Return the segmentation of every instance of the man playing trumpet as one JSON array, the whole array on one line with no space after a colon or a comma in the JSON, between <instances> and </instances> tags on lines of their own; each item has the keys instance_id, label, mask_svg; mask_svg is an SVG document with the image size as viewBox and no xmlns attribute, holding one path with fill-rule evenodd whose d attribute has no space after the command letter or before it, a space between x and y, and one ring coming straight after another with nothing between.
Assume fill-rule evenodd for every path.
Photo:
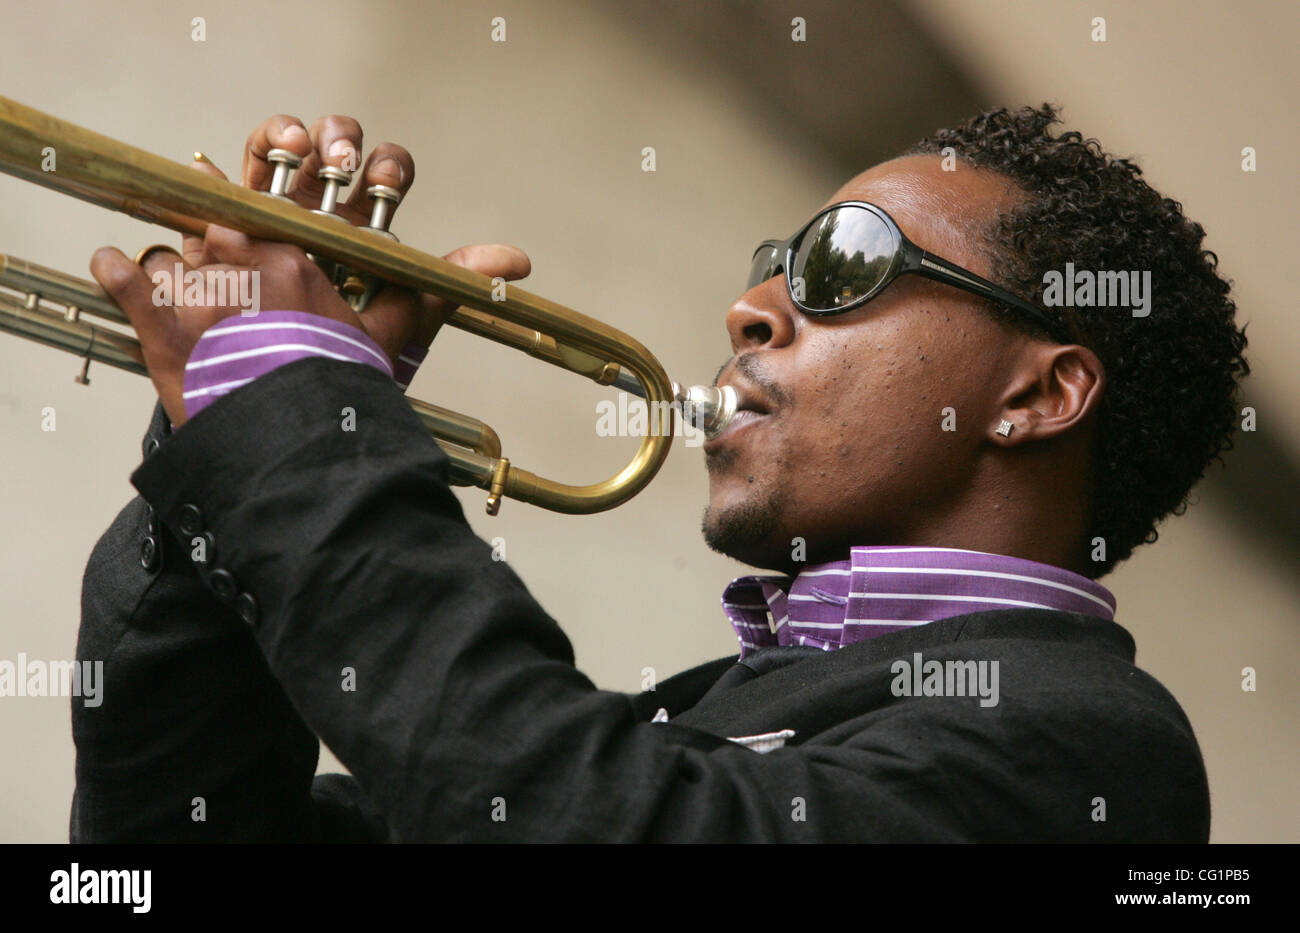
<instances>
[{"instance_id":1,"label":"man playing trumpet","mask_svg":"<svg viewBox=\"0 0 1300 933\"><path fill-rule=\"evenodd\" d=\"M451 308L442 300L386 287L358 315L302 250L215 226L182 242L181 269L259 272L262 312L250 319L233 306L176 308L154 304L155 275L176 275L177 254L154 250L138 265L113 248L96 252L91 271L132 320L161 401L132 481L140 492L97 546L88 567L78 656L105 659L105 703L73 710L78 756L72 840L1044 841L1206 842L1209 794L1198 745L1177 701L1140 669L1102 578L1172 512L1231 438L1245 339L1200 227L1094 142L1050 133L1054 110L984 113L850 179L794 233L758 246L746 288L724 316L732 354L716 380L737 390L741 412L705 446L710 484L703 531L709 546L773 574L734 580L722 600L741 652L682 673L637 696L599 690L576 668L566 635L468 526L447 484L447 460L403 402L401 387ZM364 150L355 120L270 118L249 137L241 182L267 191L276 149L304 160L287 195L315 208L330 174ZM1044 282L1068 263L1077 269L1150 271L1149 308L1048 302ZM376 146L340 215L366 223L365 189L410 190L415 163L403 148ZM461 248L449 260L512 281L530 272L523 252L497 245ZM318 735L353 773L315 778ZM344 407L356 410L355 430L339 430Z\"/></svg>"}]
</instances>

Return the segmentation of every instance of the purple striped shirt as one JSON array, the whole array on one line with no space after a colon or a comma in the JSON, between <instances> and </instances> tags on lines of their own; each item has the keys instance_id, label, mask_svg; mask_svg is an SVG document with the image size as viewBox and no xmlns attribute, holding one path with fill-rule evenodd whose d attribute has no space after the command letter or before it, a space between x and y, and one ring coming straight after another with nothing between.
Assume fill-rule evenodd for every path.
<instances>
[{"instance_id":1,"label":"purple striped shirt","mask_svg":"<svg viewBox=\"0 0 1300 933\"><path fill-rule=\"evenodd\" d=\"M722 606L741 643L741 659L766 646L807 645L828 650L955 615L1007 608L1033 608L1075 612L1112 620L1117 602L1108 589L1077 573L1025 559L954 548L873 546L851 548L850 559L810 566L794 577L746 576L734 580L723 593Z\"/></svg>"},{"instance_id":2,"label":"purple striped shirt","mask_svg":"<svg viewBox=\"0 0 1300 933\"><path fill-rule=\"evenodd\" d=\"M208 328L200 337L187 362L183 386L183 395L187 416L191 418L217 398L283 365L312 356L356 362L373 366L394 378L404 390L428 352L426 348L414 344L403 351L395 368L383 351L364 331L344 323L305 312L289 311L262 311L254 315L229 317Z\"/></svg>"}]
</instances>

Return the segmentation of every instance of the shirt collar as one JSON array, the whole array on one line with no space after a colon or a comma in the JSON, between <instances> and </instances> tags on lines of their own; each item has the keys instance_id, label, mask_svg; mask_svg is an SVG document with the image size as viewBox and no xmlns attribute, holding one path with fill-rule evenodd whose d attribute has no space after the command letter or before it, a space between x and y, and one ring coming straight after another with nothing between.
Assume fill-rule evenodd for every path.
<instances>
[{"instance_id":1,"label":"shirt collar","mask_svg":"<svg viewBox=\"0 0 1300 933\"><path fill-rule=\"evenodd\" d=\"M1076 612L1112 621L1117 606L1113 594L1097 582L1061 568L1016 557L953 548L872 546L851 548L850 559L808 566L795 576L741 576L728 585L722 597L723 609L739 638L742 658L764 646L807 645L828 650L958 614L1009 608L1029 608Z\"/></svg>"}]
</instances>

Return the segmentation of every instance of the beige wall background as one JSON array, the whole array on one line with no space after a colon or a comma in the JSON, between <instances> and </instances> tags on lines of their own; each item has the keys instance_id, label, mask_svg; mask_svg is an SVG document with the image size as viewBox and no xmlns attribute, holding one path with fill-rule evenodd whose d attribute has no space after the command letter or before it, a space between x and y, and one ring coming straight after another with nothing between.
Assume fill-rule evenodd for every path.
<instances>
[{"instance_id":1,"label":"beige wall background","mask_svg":"<svg viewBox=\"0 0 1300 933\"><path fill-rule=\"evenodd\" d=\"M1065 103L1069 124L1143 160L1150 178L1206 226L1252 323L1253 401L1293 464L1300 451L1294 296L1294 102L1295 5L1245 1L1222 13L1211 3L1011 3L1007 2L662 4L585 2L309 3L80 3L10 6L0 41L0 94L182 162L197 148L237 172L245 135L266 115L346 113L360 118L370 142L393 139L416 154L417 180L393 227L403 240L432 253L483 240L520 244L534 259L527 287L632 332L682 381L707 381L729 353L721 316L739 291L754 241L789 230L869 158L873 128L856 115L905 98L894 62L825 55L827 36L877 17L929 43L965 76L959 85L928 78L935 100ZM1297 841L1295 716L1300 638L1294 556L1241 520L1231 487L1208 485L1204 502L1108 580L1139 646L1139 662L1178 696L1200 736L1214 795L1215 841ZM477 532L504 539L509 560L571 637L580 667L601 687L636 691L648 666L660 677L735 650L735 639L717 607L722 586L744 568L705 549L697 530L705 493L702 455L679 444L656 482L627 506L595 517L559 517L507 501L499 517L487 519L477 490L461 495ZM74 384L75 358L6 336L0 344L0 659L73 657L82 569L95 540L127 499L154 394L146 380L94 366L90 389ZM595 403L614 394L454 331L440 336L411 393L485 418L500 430L509 456L536 471L587 482L616 470L635 442L594 438ZM0 842L65 840L74 763L66 699L0 698ZM91 251L108 242L130 251L161 237L144 225L0 176L0 251L83 274ZM842 132L864 136L860 165L775 118L744 73L794 70L822 113L855 113ZM808 18L806 60L762 56L760 38L787 43L791 16ZM1260 172L1244 176L1237 167L1242 145L1258 147ZM1105 46L1088 40L1094 15L1109 19ZM1258 668L1259 692L1240 691L1241 668ZM490 42L491 17L507 17L507 42ZM657 148L658 172L641 172L642 147ZM206 42L191 41L191 17L206 18ZM40 431L43 407L56 408L58 430ZM922 112L919 133L939 124ZM822 67L837 80L810 81Z\"/></svg>"}]
</instances>

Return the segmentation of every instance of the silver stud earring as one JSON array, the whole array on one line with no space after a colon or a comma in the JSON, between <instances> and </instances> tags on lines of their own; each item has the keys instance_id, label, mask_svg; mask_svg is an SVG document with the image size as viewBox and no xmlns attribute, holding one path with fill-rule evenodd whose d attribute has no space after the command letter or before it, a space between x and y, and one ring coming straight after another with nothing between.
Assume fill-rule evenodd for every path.
<instances>
[{"instance_id":1,"label":"silver stud earring","mask_svg":"<svg viewBox=\"0 0 1300 933\"><path fill-rule=\"evenodd\" d=\"M1010 436L1015 426L1012 422L1002 419L996 431L1000 435L1006 437Z\"/></svg>"}]
</instances>

